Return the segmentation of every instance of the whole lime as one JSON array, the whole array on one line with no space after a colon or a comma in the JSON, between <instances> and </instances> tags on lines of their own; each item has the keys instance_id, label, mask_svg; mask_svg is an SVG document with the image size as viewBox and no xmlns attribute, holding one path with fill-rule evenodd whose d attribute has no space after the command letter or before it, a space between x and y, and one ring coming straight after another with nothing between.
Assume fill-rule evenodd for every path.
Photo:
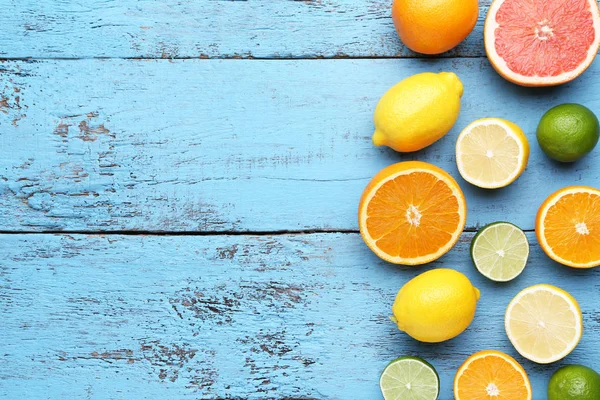
<instances>
[{"instance_id":1,"label":"whole lime","mask_svg":"<svg viewBox=\"0 0 600 400\"><path fill-rule=\"evenodd\" d=\"M538 142L543 151L552 159L563 162L572 162L579 159L591 151L597 144L599 137L600 129L598 119L594 113L586 107L578 104L567 103L552 108L544 114L539 123L537 130L537 136Z\"/></svg>"},{"instance_id":2,"label":"whole lime","mask_svg":"<svg viewBox=\"0 0 600 400\"><path fill-rule=\"evenodd\" d=\"M595 400L600 399L600 375L592 369L582 365L567 365L557 370L552 376L548 385L548 400Z\"/></svg>"}]
</instances>

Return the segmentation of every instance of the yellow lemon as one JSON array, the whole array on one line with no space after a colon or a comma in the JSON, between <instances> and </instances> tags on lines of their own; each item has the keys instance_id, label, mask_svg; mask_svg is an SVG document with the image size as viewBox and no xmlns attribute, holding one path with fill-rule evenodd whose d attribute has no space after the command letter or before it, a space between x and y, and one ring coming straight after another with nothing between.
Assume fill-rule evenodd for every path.
<instances>
[{"instance_id":1,"label":"yellow lemon","mask_svg":"<svg viewBox=\"0 0 600 400\"><path fill-rule=\"evenodd\" d=\"M467 277L458 271L447 269L434 269L419 275L405 284L398 293L392 308L394 316L392 320L397 323L398 328L417 340L432 343L441 342L455 337L462 333L470 324L475 316L476 304L480 296L479 290L473 286Z\"/></svg>"},{"instance_id":2,"label":"yellow lemon","mask_svg":"<svg viewBox=\"0 0 600 400\"><path fill-rule=\"evenodd\" d=\"M445 135L454 125L460 111L460 99L463 93L463 86L456 74L448 72L439 73L420 73L405 79L394 86L383 95L376 107L374 115L375 131L372 139L375 146L387 146L399 152L410 152L419 150L430 145Z\"/></svg>"}]
</instances>

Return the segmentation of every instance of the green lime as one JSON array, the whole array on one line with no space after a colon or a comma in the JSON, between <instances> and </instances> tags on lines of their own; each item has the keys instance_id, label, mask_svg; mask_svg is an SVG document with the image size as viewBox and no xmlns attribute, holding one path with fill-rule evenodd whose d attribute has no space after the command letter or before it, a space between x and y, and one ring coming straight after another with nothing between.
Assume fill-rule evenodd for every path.
<instances>
[{"instance_id":1,"label":"green lime","mask_svg":"<svg viewBox=\"0 0 600 400\"><path fill-rule=\"evenodd\" d=\"M600 399L600 375L592 369L582 365L567 365L555 371L550 380L548 386L548 400L595 400Z\"/></svg>"},{"instance_id":2,"label":"green lime","mask_svg":"<svg viewBox=\"0 0 600 400\"><path fill-rule=\"evenodd\" d=\"M440 388L439 377L434 367L423 359L416 357L405 356L396 359L389 363L381 374L380 381L380 387L385 400L437 400Z\"/></svg>"},{"instance_id":3,"label":"green lime","mask_svg":"<svg viewBox=\"0 0 600 400\"><path fill-rule=\"evenodd\" d=\"M471 245L471 257L476 267L481 274L490 279L497 282L505 282L513 279L519 275L524 269L528 259L529 253L529 244L526 236L522 230L513 224L505 222L496 222L487 225L480 229L473 239Z\"/></svg>"},{"instance_id":4,"label":"green lime","mask_svg":"<svg viewBox=\"0 0 600 400\"><path fill-rule=\"evenodd\" d=\"M552 159L563 162L572 162L579 159L591 151L597 144L599 137L599 121L595 114L583 105L569 103L556 106L545 113L539 123L537 130L537 136L538 142L543 151Z\"/></svg>"}]
</instances>

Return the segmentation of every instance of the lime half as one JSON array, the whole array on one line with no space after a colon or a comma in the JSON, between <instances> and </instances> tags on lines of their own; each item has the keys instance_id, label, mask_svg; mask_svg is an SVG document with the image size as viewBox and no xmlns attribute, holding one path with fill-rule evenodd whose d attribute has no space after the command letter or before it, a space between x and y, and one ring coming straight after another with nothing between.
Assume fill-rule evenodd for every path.
<instances>
[{"instance_id":1,"label":"lime half","mask_svg":"<svg viewBox=\"0 0 600 400\"><path fill-rule=\"evenodd\" d=\"M491 280L498 282L504 282L509 281L517 277L524 270L529 254L529 244L526 236L522 230L515 225L505 222L497 222L485 226L479 231L473 239L471 245L471 256L476 267L480 273Z\"/></svg>"},{"instance_id":2,"label":"lime half","mask_svg":"<svg viewBox=\"0 0 600 400\"><path fill-rule=\"evenodd\" d=\"M434 367L421 358L407 356L396 359L387 365L380 378L380 387L385 400L437 400L439 393L439 377Z\"/></svg>"}]
</instances>

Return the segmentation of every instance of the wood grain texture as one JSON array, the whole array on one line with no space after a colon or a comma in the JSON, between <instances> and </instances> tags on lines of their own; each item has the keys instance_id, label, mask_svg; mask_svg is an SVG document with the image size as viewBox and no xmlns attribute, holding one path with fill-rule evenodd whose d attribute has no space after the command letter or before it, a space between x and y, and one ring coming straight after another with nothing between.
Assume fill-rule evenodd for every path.
<instances>
[{"instance_id":1,"label":"wood grain texture","mask_svg":"<svg viewBox=\"0 0 600 400\"><path fill-rule=\"evenodd\" d=\"M0 225L4 231L110 231L131 230L181 232L230 232L298 230L357 230L357 200L370 178L384 166L403 160L417 159L431 162L450 172L460 183L468 199L468 228L499 220L508 220L526 229L533 229L535 213L544 199L555 190L570 184L600 185L600 169L597 150L579 162L567 165L552 162L539 150L534 133L540 117L551 106L573 100L599 111L600 68L596 62L579 80L555 89L526 89L507 83L494 72L485 59L459 60L309 60L301 61L197 60L166 61L98 60L19 62L1 62L0 144L5 151L0 157ZM372 112L380 96L394 83L412 74L425 71L456 71L465 84L462 112L454 129L443 139L421 152L403 155L371 145ZM454 145L458 132L473 120L490 116L504 117L520 125L529 137L532 150L529 166L522 177L508 188L494 191L479 190L460 179L455 163Z\"/></svg>"},{"instance_id":2,"label":"wood grain texture","mask_svg":"<svg viewBox=\"0 0 600 400\"><path fill-rule=\"evenodd\" d=\"M516 357L527 370L533 383L534 399L545 399L545 386L552 372L564 363L582 363L600 370L600 349L598 345L600 299L597 295L600 270L573 270L553 263L540 251L533 234L528 234L532 249L529 263L522 275L508 284L491 283L476 272L470 261L468 247L473 234L467 232L451 252L426 268L397 267L380 260L367 249L358 234L323 234L260 236L170 236L0 235L0 308L3 318L0 340L0 398L99 399L213 399L218 398L379 399L378 376L389 360L404 354L416 354L429 360L441 374L441 400L452 399L452 381L455 371L468 355L482 349L499 349ZM453 267L467 274L482 293L474 323L459 338L437 345L420 344L398 331L388 317L395 294L406 281L431 267ZM565 361L542 367L520 358L505 336L503 325L504 310L511 298L522 288L539 283L552 283L570 291L583 307L585 333L579 346Z\"/></svg>"},{"instance_id":3,"label":"wood grain texture","mask_svg":"<svg viewBox=\"0 0 600 400\"><path fill-rule=\"evenodd\" d=\"M76 2L47 0L37 2L13 0L5 0L0 18L0 58L89 58L94 57L139 58L274 58L385 57L413 57L417 55L406 48L398 38L391 17L391 0L308 0L304 1L274 0L229 1L129 0L85 0ZM442 56L476 57L485 55L483 47L483 23L490 0L481 0L479 19L474 31L462 44Z\"/></svg>"},{"instance_id":4,"label":"wood grain texture","mask_svg":"<svg viewBox=\"0 0 600 400\"><path fill-rule=\"evenodd\" d=\"M532 231L536 209L548 194L571 183L600 187L600 168L596 151L574 165L559 165L546 159L535 142L535 128L541 115L553 105L573 100L599 110L600 68L597 63L577 81L559 88L538 90L515 87L499 77L484 58L482 24L490 0L482 0L477 28L460 46L438 58L419 59L398 40L390 15L390 0L239 1L143 0L22 1L5 0L0 8L0 59L33 57L37 61L0 61L0 282L0 399L378 399L378 374L392 358L408 353L428 359L441 374L441 400L452 399L451 384L455 371L468 355L480 349L500 349L516 357L531 375L535 399L544 399L547 380L555 369L566 363L583 363L600 371L598 270L579 271L556 265L541 252L532 233L527 234L533 247L529 265L518 279L508 284L493 284L474 271L467 252L473 233L465 233L452 252L425 268L396 267L381 261L368 250L356 232L357 199L372 175L392 162L417 159L432 162L457 177L468 199L468 230L495 220L508 220ZM465 84L462 115L450 135L420 153L403 155L371 145L372 113L379 97L401 78L423 71L456 71ZM433 267L451 267L466 273L482 293L475 321L463 335L445 344L422 345L398 331L388 317L396 291L410 278ZM520 289L536 283L553 283L571 292L581 302L586 329L580 346L565 360L549 367L532 364L518 356L503 332L504 307ZM505 117L521 125L533 145L529 168L515 184L498 191L478 190L459 178L454 159L454 143L458 132L474 119L489 116ZM200 235L119 235L120 231L204 233ZM22 232L73 231L87 234L18 234ZM290 234L285 231L326 231L330 233Z\"/></svg>"}]
</instances>

